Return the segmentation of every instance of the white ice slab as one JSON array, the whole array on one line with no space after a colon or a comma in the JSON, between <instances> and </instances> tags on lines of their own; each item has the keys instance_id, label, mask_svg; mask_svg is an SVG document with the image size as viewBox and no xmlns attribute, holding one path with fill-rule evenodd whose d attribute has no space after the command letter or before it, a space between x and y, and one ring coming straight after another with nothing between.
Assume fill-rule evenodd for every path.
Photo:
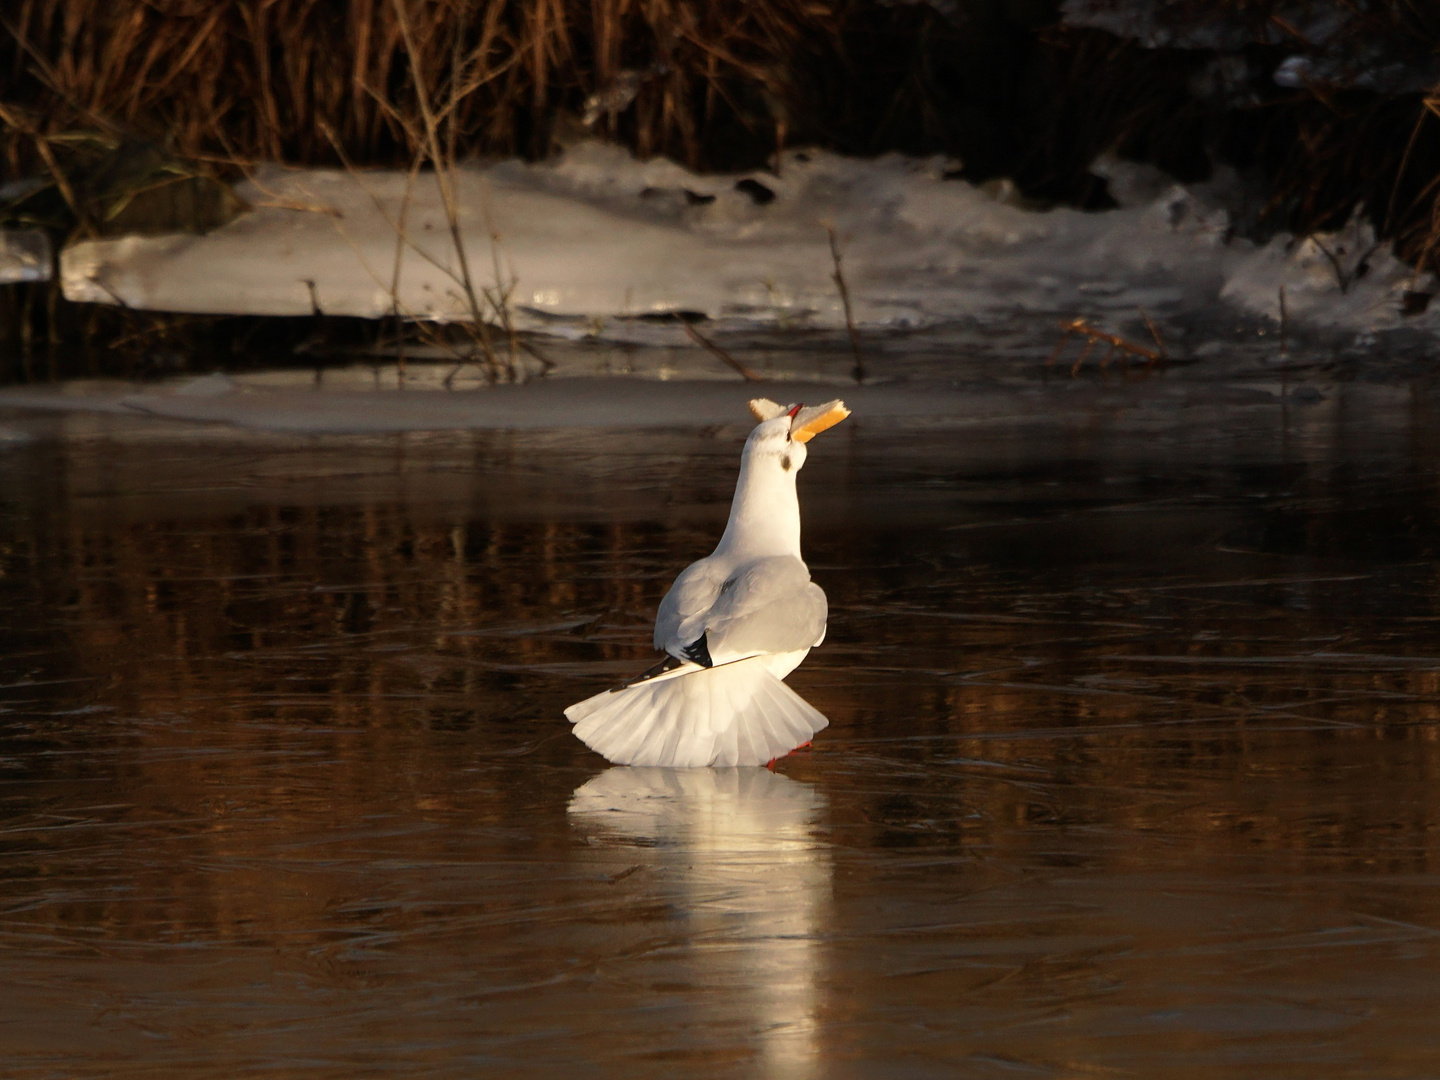
<instances>
[{"instance_id":1,"label":"white ice slab","mask_svg":"<svg viewBox=\"0 0 1440 1080\"><path fill-rule=\"evenodd\" d=\"M17 229L13 230L0 230L0 284L30 283L48 281L52 276L53 251L48 235L41 229Z\"/></svg>"},{"instance_id":2,"label":"white ice slab","mask_svg":"<svg viewBox=\"0 0 1440 1080\"><path fill-rule=\"evenodd\" d=\"M1232 237L1222 184L1188 188L1113 160L1103 165L1126 206L1106 212L1025 209L1005 192L943 178L953 162L887 157L867 162L814 151L787 154L780 176L699 176L663 159L640 163L618 148L587 142L554 161L533 165L512 161L458 171L459 226L476 297L503 284L519 325L568 335L634 339L642 316L694 310L730 326L843 327L827 229L835 228L858 323L870 328L913 328L970 319L990 322L1056 315L1163 314L1224 301L1254 314L1277 313L1279 287L1286 284L1290 318L1300 323L1374 331L1402 324L1438 328L1435 312L1402 321L1398 299L1407 288L1432 289L1385 251L1373 251L1364 275L1346 281L1318 251L1345 245L1346 237L1277 238L1262 249ZM268 168L238 190L255 210L205 236L140 237L73 244L60 257L64 289L70 299L177 312L300 315L313 311L376 318L393 312L439 319L464 319L471 310L434 175ZM735 185L746 178L764 185L775 197L763 205ZM403 211L405 240L396 242Z\"/></svg>"}]
</instances>

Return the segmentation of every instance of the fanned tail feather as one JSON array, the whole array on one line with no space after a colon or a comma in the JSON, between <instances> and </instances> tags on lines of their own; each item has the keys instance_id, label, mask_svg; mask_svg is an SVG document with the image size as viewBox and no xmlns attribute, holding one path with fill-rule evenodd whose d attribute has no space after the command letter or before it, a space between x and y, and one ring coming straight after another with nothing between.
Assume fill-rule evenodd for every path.
<instances>
[{"instance_id":1,"label":"fanned tail feather","mask_svg":"<svg viewBox=\"0 0 1440 1080\"><path fill-rule=\"evenodd\" d=\"M768 670L763 657L753 658L596 695L565 710L578 738L614 764L683 767L762 765L802 745L828 725L828 719Z\"/></svg>"}]
</instances>

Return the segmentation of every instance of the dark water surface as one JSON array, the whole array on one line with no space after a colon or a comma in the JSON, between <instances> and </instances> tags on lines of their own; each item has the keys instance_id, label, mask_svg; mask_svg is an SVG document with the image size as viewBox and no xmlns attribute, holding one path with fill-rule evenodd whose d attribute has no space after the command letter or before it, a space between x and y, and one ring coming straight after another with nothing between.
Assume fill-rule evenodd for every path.
<instances>
[{"instance_id":1,"label":"dark water surface","mask_svg":"<svg viewBox=\"0 0 1440 1080\"><path fill-rule=\"evenodd\" d=\"M1067 405L1018 423L910 430L850 423L816 440L802 482L808 559L832 601L831 636L790 681L833 721L812 750L766 770L609 770L570 735L561 708L647 663L653 609L679 568L709 550L722 526L743 431L286 438L117 418L20 419L37 438L0 449L0 1065L4 1077L471 1076L1436 1077L1440 1066L1440 408L1423 389L1340 387L1319 401L1141 418L1123 408Z\"/></svg>"}]
</instances>

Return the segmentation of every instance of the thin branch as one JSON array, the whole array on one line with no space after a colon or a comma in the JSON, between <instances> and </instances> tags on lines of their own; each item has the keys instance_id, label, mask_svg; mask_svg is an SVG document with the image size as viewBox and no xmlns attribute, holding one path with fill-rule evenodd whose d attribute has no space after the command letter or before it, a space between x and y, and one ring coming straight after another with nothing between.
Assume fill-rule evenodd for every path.
<instances>
[{"instance_id":1,"label":"thin branch","mask_svg":"<svg viewBox=\"0 0 1440 1080\"><path fill-rule=\"evenodd\" d=\"M1278 290L1278 298L1280 333L1280 351L1282 358L1289 357L1289 346L1288 337L1289 325L1286 294L1285 286L1281 284Z\"/></svg>"},{"instance_id":2,"label":"thin branch","mask_svg":"<svg viewBox=\"0 0 1440 1080\"><path fill-rule=\"evenodd\" d=\"M761 382L766 381L727 352L699 333L689 320L677 316L683 327L692 340L708 351L741 375L746 382Z\"/></svg>"},{"instance_id":3,"label":"thin branch","mask_svg":"<svg viewBox=\"0 0 1440 1080\"><path fill-rule=\"evenodd\" d=\"M1140 308L1138 310L1158 348L1160 356L1163 359L1167 354L1168 350L1163 340L1155 323L1144 309Z\"/></svg>"},{"instance_id":4,"label":"thin branch","mask_svg":"<svg viewBox=\"0 0 1440 1080\"><path fill-rule=\"evenodd\" d=\"M123 134L123 130L106 117L78 100L64 86L59 76L43 55L18 28L0 16L0 25L34 61L38 69L35 73L51 92L61 98L71 107L112 135L119 136Z\"/></svg>"},{"instance_id":5,"label":"thin branch","mask_svg":"<svg viewBox=\"0 0 1440 1080\"><path fill-rule=\"evenodd\" d=\"M25 120L21 114L0 103L0 120L31 138L81 229L88 229L88 222L77 196L53 154L47 137Z\"/></svg>"},{"instance_id":6,"label":"thin branch","mask_svg":"<svg viewBox=\"0 0 1440 1080\"><path fill-rule=\"evenodd\" d=\"M1103 342L1110 346L1100 365L1103 370L1117 351L1123 357L1135 356L1145 358L1152 366L1166 359L1167 355L1157 329L1143 310L1141 313L1157 342L1158 350L1145 347L1114 334L1098 329L1083 318L1076 318L1062 325L1062 338L1044 365L1048 370L1058 360L1071 337L1078 334L1085 338L1086 344L1079 358L1071 367L1071 376L1077 376L1097 345Z\"/></svg>"},{"instance_id":7,"label":"thin branch","mask_svg":"<svg viewBox=\"0 0 1440 1080\"><path fill-rule=\"evenodd\" d=\"M854 322L850 294L843 274L842 257L833 225L825 223L834 270L831 277L838 288L842 303L847 331L855 360L852 376L856 383L864 382L866 372L857 331Z\"/></svg>"},{"instance_id":8,"label":"thin branch","mask_svg":"<svg viewBox=\"0 0 1440 1080\"><path fill-rule=\"evenodd\" d=\"M415 84L417 100L425 126L425 136L430 158L434 168L460 270L463 285L477 323L483 323L479 301L474 291L465 247L459 225L459 207L454 188L453 163L442 154L438 124L424 79L420 56L414 40L404 0L392 0L401 34L411 66L411 74Z\"/></svg>"}]
</instances>

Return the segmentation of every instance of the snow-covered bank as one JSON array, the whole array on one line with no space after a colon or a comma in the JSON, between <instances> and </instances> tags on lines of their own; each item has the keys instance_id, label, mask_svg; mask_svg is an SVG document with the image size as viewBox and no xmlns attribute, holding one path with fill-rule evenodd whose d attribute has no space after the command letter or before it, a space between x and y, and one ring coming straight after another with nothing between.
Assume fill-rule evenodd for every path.
<instances>
[{"instance_id":1,"label":"snow-covered bank","mask_svg":"<svg viewBox=\"0 0 1440 1080\"><path fill-rule=\"evenodd\" d=\"M661 159L640 163L616 147L585 142L553 162L529 165L513 161L459 170L460 228L476 295L510 288L509 306L521 328L622 340L683 339L679 327L652 321L672 312L700 312L727 328L833 329L844 324L827 229L834 228L858 325L879 330L1058 316L1133 318L1142 310L1161 318L1223 303L1252 314L1278 316L1282 285L1292 324L1369 331L1401 326L1440 330L1440 309L1403 316L1404 294L1434 288L1369 240L1364 226L1301 242L1279 236L1262 248L1231 235L1234 183L1183 187L1147 167L1100 162L1122 207L1104 212L1026 209L1003 184L982 188L944 177L953 162L888 157L866 162L813 151L788 153L780 175L701 176ZM168 311L236 314L385 316L393 312L440 319L462 318L470 310L434 176L266 168L238 190L254 211L204 236L134 237L76 243L61 253L63 288L70 299Z\"/></svg>"}]
</instances>

